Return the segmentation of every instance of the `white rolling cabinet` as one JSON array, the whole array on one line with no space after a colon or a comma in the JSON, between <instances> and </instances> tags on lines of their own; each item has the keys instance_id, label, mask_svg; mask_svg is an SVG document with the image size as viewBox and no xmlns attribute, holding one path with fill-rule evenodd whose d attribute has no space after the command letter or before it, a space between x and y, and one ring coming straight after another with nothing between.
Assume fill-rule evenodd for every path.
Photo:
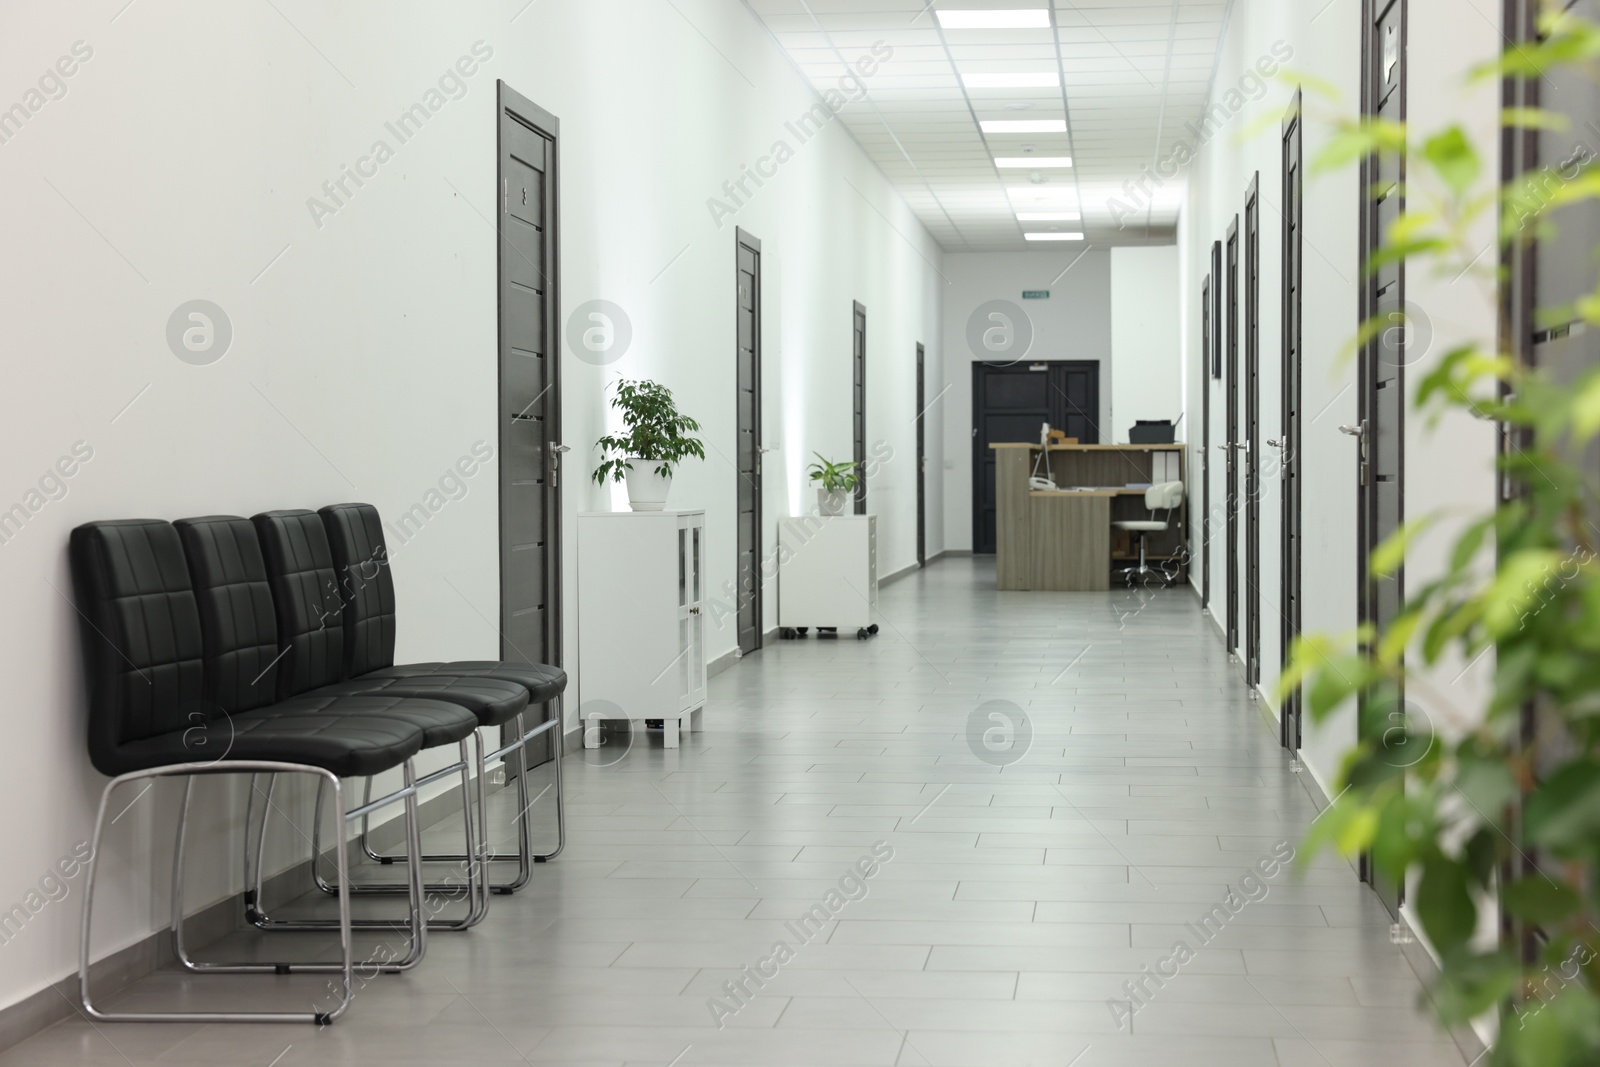
<instances>
[{"instance_id":1,"label":"white rolling cabinet","mask_svg":"<svg viewBox=\"0 0 1600 1067\"><path fill-rule=\"evenodd\" d=\"M666 748L678 748L680 720L694 728L694 714L702 711L706 695L705 614L705 548L704 511L580 513L577 519L578 596L578 704L586 748L598 745L597 720L629 719L640 730L644 720L662 720Z\"/></svg>"},{"instance_id":2,"label":"white rolling cabinet","mask_svg":"<svg viewBox=\"0 0 1600 1067\"><path fill-rule=\"evenodd\" d=\"M853 627L863 639L879 631L873 617L877 596L875 516L808 516L779 521L779 637L803 636L808 628L845 630Z\"/></svg>"}]
</instances>

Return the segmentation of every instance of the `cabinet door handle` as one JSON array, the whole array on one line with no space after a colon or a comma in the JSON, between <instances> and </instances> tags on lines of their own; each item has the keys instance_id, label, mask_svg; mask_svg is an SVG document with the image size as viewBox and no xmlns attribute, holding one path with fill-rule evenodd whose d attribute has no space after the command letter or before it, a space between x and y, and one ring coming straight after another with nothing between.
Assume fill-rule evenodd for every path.
<instances>
[{"instance_id":1,"label":"cabinet door handle","mask_svg":"<svg viewBox=\"0 0 1600 1067\"><path fill-rule=\"evenodd\" d=\"M700 614L700 608L696 606L691 606L689 609L689 613L692 615L696 615Z\"/></svg>"}]
</instances>

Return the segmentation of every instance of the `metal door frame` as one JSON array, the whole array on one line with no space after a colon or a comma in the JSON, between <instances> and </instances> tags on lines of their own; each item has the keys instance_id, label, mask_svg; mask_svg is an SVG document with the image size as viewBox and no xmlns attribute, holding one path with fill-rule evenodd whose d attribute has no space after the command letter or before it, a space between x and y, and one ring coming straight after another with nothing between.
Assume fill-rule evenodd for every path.
<instances>
[{"instance_id":1,"label":"metal door frame","mask_svg":"<svg viewBox=\"0 0 1600 1067\"><path fill-rule=\"evenodd\" d=\"M865 306L858 301L853 301L851 340L852 412L853 461L859 481L854 498L854 514L867 515L867 433L866 429L867 391L866 374L867 352L867 314ZM858 320L861 325L861 347L859 353L855 350L855 327ZM855 391L855 381L858 373L861 383L859 397Z\"/></svg>"},{"instance_id":2,"label":"metal door frame","mask_svg":"<svg viewBox=\"0 0 1600 1067\"><path fill-rule=\"evenodd\" d=\"M1209 612L1211 575L1210 549L1211 535L1211 522L1209 458L1211 423L1211 371L1213 340L1215 325L1213 310L1213 274L1207 273L1202 283L1202 373L1200 377L1202 392L1202 442L1200 450L1199 474L1202 496L1202 539L1200 547L1202 581L1201 596L1203 612Z\"/></svg>"},{"instance_id":3,"label":"metal door frame","mask_svg":"<svg viewBox=\"0 0 1600 1067\"><path fill-rule=\"evenodd\" d=\"M1245 324L1245 369L1241 385L1244 389L1245 532L1246 547L1242 590L1245 596L1245 641L1241 649L1246 683L1254 687L1261 681L1261 515L1260 426L1261 416L1260 371L1260 174L1256 171L1247 190L1244 218Z\"/></svg>"},{"instance_id":4,"label":"metal door frame","mask_svg":"<svg viewBox=\"0 0 1600 1067\"><path fill-rule=\"evenodd\" d=\"M1303 618L1302 516L1302 426L1301 421L1303 358L1303 169L1302 93L1298 87L1283 121L1281 144L1284 217L1282 261L1282 354L1279 456L1281 465L1280 592L1280 669L1288 664L1293 645L1302 632ZM1298 751L1302 742L1302 693L1298 686L1285 695L1280 713L1280 742L1291 751Z\"/></svg>"},{"instance_id":5,"label":"metal door frame","mask_svg":"<svg viewBox=\"0 0 1600 1067\"><path fill-rule=\"evenodd\" d=\"M917 488L917 558L919 567L927 567L926 543L927 511L925 466L926 462L925 407L926 401L925 348L922 342L916 342L916 464Z\"/></svg>"},{"instance_id":6,"label":"metal door frame","mask_svg":"<svg viewBox=\"0 0 1600 1067\"><path fill-rule=\"evenodd\" d=\"M755 260L755 284L751 296L753 312L752 359L753 401L753 463L755 476L753 510L753 584L749 594L756 621L754 651L763 649L765 641L764 588L761 565L764 541L764 465L762 445L763 418L762 375L762 253L760 240L741 227L735 227L735 276L737 281L739 269L739 252L742 248L752 253ZM735 484L735 552L739 555L737 488ZM735 381L735 432L738 433L738 375L736 366ZM736 297L735 356L739 360L737 317L741 310ZM738 469L737 448L735 454L736 478L744 476ZM737 612L735 618L736 648L739 644ZM739 571L736 558L735 574Z\"/></svg>"},{"instance_id":7,"label":"metal door frame","mask_svg":"<svg viewBox=\"0 0 1600 1067\"><path fill-rule=\"evenodd\" d=\"M1357 567L1358 621L1364 624L1374 620L1377 603L1369 556L1380 540L1374 534L1378 519L1377 478L1371 475L1366 450L1376 448L1375 415L1377 384L1372 362L1378 357L1380 338L1371 338L1363 345L1358 362L1358 414L1362 455L1358 465ZM1399 122L1407 118L1409 13L1407 0L1362 0L1361 112L1364 117L1377 114L1381 52L1374 50L1377 17L1396 5L1400 11L1399 52ZM1365 325L1376 312L1376 274L1368 271L1371 256L1381 245L1381 235L1377 233L1379 213L1371 194L1379 178L1376 157L1367 156L1360 163L1359 300L1358 325ZM1396 368L1395 386L1403 400L1398 407L1397 448L1397 529L1405 520L1405 453L1404 424L1405 359L1402 355ZM1368 854L1361 855L1359 873L1396 917L1404 900L1404 885L1383 886ZM1397 182L1401 216L1405 210L1406 160L1400 157ZM1405 262L1396 263L1401 313L1407 308ZM1358 696L1358 728L1370 718L1370 691ZM1405 572L1403 561L1394 574L1403 598ZM1397 686L1393 699L1404 708L1404 688ZM1406 331L1400 331L1403 352Z\"/></svg>"},{"instance_id":8,"label":"metal door frame","mask_svg":"<svg viewBox=\"0 0 1600 1067\"><path fill-rule=\"evenodd\" d=\"M564 647L562 536L563 513L560 480L560 453L555 450L562 437L560 332L559 325L560 289L559 255L560 239L560 120L500 80L497 84L497 135L496 186L501 186L504 175L501 166L507 150L501 124L507 113L549 142L545 187L545 263L543 271L547 286L544 307L547 400L545 406L546 448L545 551L546 629L542 663L562 666ZM496 299L497 311L498 383L503 383L508 344L505 337L506 315L500 298L505 280L498 241L495 249L497 273ZM500 457L506 456L505 440L513 424L503 416L505 405L497 393ZM497 523L500 560L504 559L503 525ZM505 506L504 484L501 480L497 512ZM506 652L503 619L501 658L513 658ZM503 613L504 567L499 574ZM500 187L495 189L495 197L503 199Z\"/></svg>"},{"instance_id":9,"label":"metal door frame","mask_svg":"<svg viewBox=\"0 0 1600 1067\"><path fill-rule=\"evenodd\" d=\"M1226 491L1225 495L1227 552L1226 582L1227 586L1226 643L1231 655L1240 651L1239 614L1239 475L1237 457L1239 446L1239 266L1240 217L1236 215L1227 231L1226 248L1227 297L1225 311L1225 338L1226 366L1223 384L1226 394L1227 441L1222 447L1226 456Z\"/></svg>"}]
</instances>

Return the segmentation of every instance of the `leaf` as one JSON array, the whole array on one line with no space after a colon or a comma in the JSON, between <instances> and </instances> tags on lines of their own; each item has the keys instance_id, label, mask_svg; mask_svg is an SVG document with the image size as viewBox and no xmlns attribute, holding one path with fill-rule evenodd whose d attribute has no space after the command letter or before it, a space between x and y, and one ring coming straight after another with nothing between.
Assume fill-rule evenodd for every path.
<instances>
[{"instance_id":1,"label":"leaf","mask_svg":"<svg viewBox=\"0 0 1600 1067\"><path fill-rule=\"evenodd\" d=\"M1417 889L1416 906L1418 915L1433 947L1446 957L1469 939L1477 926L1477 909L1470 893L1466 868L1441 854L1426 861Z\"/></svg>"},{"instance_id":2,"label":"leaf","mask_svg":"<svg viewBox=\"0 0 1600 1067\"><path fill-rule=\"evenodd\" d=\"M1538 108L1516 107L1506 107L1501 109L1501 121L1503 126L1530 129L1542 129L1556 131L1564 131L1571 127L1570 117L1560 113Z\"/></svg>"},{"instance_id":3,"label":"leaf","mask_svg":"<svg viewBox=\"0 0 1600 1067\"><path fill-rule=\"evenodd\" d=\"M1586 759L1567 764L1550 776L1528 800L1525 811L1525 833L1534 843L1558 850L1575 846L1591 847L1600 831L1600 767Z\"/></svg>"},{"instance_id":4,"label":"leaf","mask_svg":"<svg viewBox=\"0 0 1600 1067\"><path fill-rule=\"evenodd\" d=\"M1569 886L1555 882L1541 874L1533 874L1503 887L1500 894L1501 903L1512 913L1533 923L1545 926L1559 922L1574 914L1582 907L1582 897Z\"/></svg>"},{"instance_id":5,"label":"leaf","mask_svg":"<svg viewBox=\"0 0 1600 1067\"><path fill-rule=\"evenodd\" d=\"M1436 523L1440 516L1433 514L1405 521L1400 528L1380 543L1370 556L1370 566L1375 576L1384 577L1392 575L1403 565L1408 546L1418 535Z\"/></svg>"},{"instance_id":6,"label":"leaf","mask_svg":"<svg viewBox=\"0 0 1600 1067\"><path fill-rule=\"evenodd\" d=\"M1600 430L1600 368L1592 368L1583 375L1575 386L1575 392L1571 400L1573 433L1579 442L1586 442Z\"/></svg>"},{"instance_id":7,"label":"leaf","mask_svg":"<svg viewBox=\"0 0 1600 1067\"><path fill-rule=\"evenodd\" d=\"M1462 197L1483 171L1481 160L1460 126L1452 126L1444 131L1429 138L1424 144L1423 155L1458 199Z\"/></svg>"}]
</instances>

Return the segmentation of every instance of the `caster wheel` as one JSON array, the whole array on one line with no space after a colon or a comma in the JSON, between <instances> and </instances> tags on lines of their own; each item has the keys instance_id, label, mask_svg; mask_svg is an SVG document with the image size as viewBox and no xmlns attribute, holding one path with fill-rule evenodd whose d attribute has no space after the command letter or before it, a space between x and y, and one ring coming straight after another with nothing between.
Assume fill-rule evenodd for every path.
<instances>
[{"instance_id":1,"label":"caster wheel","mask_svg":"<svg viewBox=\"0 0 1600 1067\"><path fill-rule=\"evenodd\" d=\"M879 630L879 624L872 624L867 627L867 632L872 635L878 634Z\"/></svg>"},{"instance_id":2,"label":"caster wheel","mask_svg":"<svg viewBox=\"0 0 1600 1067\"><path fill-rule=\"evenodd\" d=\"M809 627L799 627L794 631L798 637L803 638L807 636L809 632Z\"/></svg>"},{"instance_id":3,"label":"caster wheel","mask_svg":"<svg viewBox=\"0 0 1600 1067\"><path fill-rule=\"evenodd\" d=\"M838 636L837 628L831 627L817 627L817 633L819 640L824 639L836 639Z\"/></svg>"},{"instance_id":4,"label":"caster wheel","mask_svg":"<svg viewBox=\"0 0 1600 1067\"><path fill-rule=\"evenodd\" d=\"M797 636L796 631L792 628L783 627L779 629L779 635L780 640L792 640Z\"/></svg>"},{"instance_id":5,"label":"caster wheel","mask_svg":"<svg viewBox=\"0 0 1600 1067\"><path fill-rule=\"evenodd\" d=\"M865 640L869 637L868 631L864 628L860 628L857 632L856 636L858 640Z\"/></svg>"}]
</instances>

